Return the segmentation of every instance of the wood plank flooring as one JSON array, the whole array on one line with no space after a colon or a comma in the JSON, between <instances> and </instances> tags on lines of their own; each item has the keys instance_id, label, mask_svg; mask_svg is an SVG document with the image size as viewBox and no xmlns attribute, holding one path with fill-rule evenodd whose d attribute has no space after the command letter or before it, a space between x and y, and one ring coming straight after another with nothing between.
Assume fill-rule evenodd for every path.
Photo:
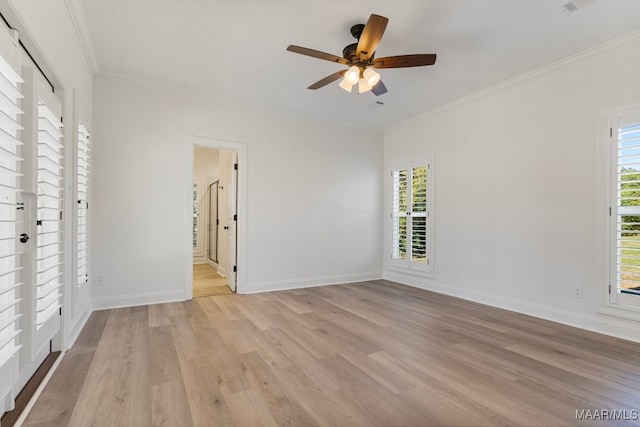
<instances>
[{"instance_id":1,"label":"wood plank flooring","mask_svg":"<svg viewBox=\"0 0 640 427\"><path fill-rule=\"evenodd\" d=\"M230 295L200 298L185 302L94 312L74 347L68 351L28 417L25 426L477 426L640 425L640 420L576 420L576 410L614 410L630 419L640 408L640 344L593 333L385 281L370 282L250 295Z\"/></svg>"},{"instance_id":2,"label":"wood plank flooring","mask_svg":"<svg viewBox=\"0 0 640 427\"><path fill-rule=\"evenodd\" d=\"M227 279L219 274L215 269L208 264L193 264L193 296L194 298L218 295L227 295L233 293L227 284Z\"/></svg>"}]
</instances>

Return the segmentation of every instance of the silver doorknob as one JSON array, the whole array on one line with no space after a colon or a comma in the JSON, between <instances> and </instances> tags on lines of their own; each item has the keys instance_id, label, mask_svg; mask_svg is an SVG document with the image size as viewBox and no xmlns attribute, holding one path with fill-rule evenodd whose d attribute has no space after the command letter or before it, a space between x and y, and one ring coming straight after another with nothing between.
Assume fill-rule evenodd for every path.
<instances>
[{"instance_id":1,"label":"silver doorknob","mask_svg":"<svg viewBox=\"0 0 640 427\"><path fill-rule=\"evenodd\" d=\"M23 243L27 243L27 242L30 238L26 233L22 233L20 236L20 242Z\"/></svg>"}]
</instances>

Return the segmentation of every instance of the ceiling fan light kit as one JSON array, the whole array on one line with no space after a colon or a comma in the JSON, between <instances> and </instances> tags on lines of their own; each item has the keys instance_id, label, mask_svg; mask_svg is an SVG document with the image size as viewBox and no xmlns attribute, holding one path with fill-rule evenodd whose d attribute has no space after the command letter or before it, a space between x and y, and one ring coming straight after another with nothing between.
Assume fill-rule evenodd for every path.
<instances>
[{"instance_id":1,"label":"ceiling fan light kit","mask_svg":"<svg viewBox=\"0 0 640 427\"><path fill-rule=\"evenodd\" d=\"M359 41L344 47L342 57L311 49L293 45L288 46L287 50L296 53L345 65L349 68L330 75L311 85L307 89L316 90L342 78L338 86L348 92L352 92L353 86L358 83L358 93L364 93L370 91L378 96L388 92L381 80L381 76L372 68L401 68L433 65L436 60L436 54L425 54L403 55L373 59L375 51L383 35L389 19L372 13L366 25L360 24L352 26L351 35Z\"/></svg>"},{"instance_id":2,"label":"ceiling fan light kit","mask_svg":"<svg viewBox=\"0 0 640 427\"><path fill-rule=\"evenodd\" d=\"M380 80L380 75L372 69L368 68L363 71L359 67L354 65L347 70L342 81L338 86L348 92L352 92L353 86L358 83L358 94L370 91Z\"/></svg>"}]
</instances>

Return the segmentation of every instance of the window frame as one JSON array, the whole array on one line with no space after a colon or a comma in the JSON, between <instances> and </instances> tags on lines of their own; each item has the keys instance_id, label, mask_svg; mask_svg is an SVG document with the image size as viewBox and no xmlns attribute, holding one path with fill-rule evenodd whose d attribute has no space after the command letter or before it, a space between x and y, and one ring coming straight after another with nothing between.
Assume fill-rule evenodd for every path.
<instances>
[{"instance_id":1,"label":"window frame","mask_svg":"<svg viewBox=\"0 0 640 427\"><path fill-rule=\"evenodd\" d=\"M635 211L640 212L640 207L634 209L618 206L618 166L619 159L618 148L618 129L624 125L624 120L632 117L640 124L640 105L626 110L621 110L609 115L607 119L607 146L608 150L607 163L607 201L608 205L606 250L607 258L606 270L607 274L607 299L606 308L628 312L624 317L640 318L640 295L632 295L618 290L618 258L622 256L618 254L618 216L625 214L634 216Z\"/></svg>"},{"instance_id":2,"label":"window frame","mask_svg":"<svg viewBox=\"0 0 640 427\"><path fill-rule=\"evenodd\" d=\"M430 278L434 277L434 214L434 172L433 155L393 165L388 171L390 178L390 199L389 203L390 215L390 229L389 268L396 271ZM407 203L407 216L395 210L395 186L394 174L403 170L409 171L421 166L426 167L426 201L424 214L421 210L419 216L425 218L426 238L426 247L425 252L426 262L422 263L412 261L410 247L405 259L394 258L395 249L399 244L395 234L395 223L394 218L398 215L408 218L407 225L407 242L411 242L413 238L411 231L411 220L413 211L411 203ZM408 181L407 198L411 199L411 181Z\"/></svg>"}]
</instances>

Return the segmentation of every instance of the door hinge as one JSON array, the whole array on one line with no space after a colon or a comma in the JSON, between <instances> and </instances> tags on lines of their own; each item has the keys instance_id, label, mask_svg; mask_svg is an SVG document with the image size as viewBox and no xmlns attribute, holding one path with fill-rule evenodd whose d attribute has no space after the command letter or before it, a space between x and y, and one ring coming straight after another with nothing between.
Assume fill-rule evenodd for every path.
<instances>
[{"instance_id":1,"label":"door hinge","mask_svg":"<svg viewBox=\"0 0 640 427\"><path fill-rule=\"evenodd\" d=\"M612 128L610 128L610 137L612 137Z\"/></svg>"},{"instance_id":2,"label":"door hinge","mask_svg":"<svg viewBox=\"0 0 640 427\"><path fill-rule=\"evenodd\" d=\"M59 314L62 315L62 307L60 307L59 310Z\"/></svg>"},{"instance_id":3,"label":"door hinge","mask_svg":"<svg viewBox=\"0 0 640 427\"><path fill-rule=\"evenodd\" d=\"M237 266L234 265L233 268L233 272L236 273L237 271Z\"/></svg>"},{"instance_id":4,"label":"door hinge","mask_svg":"<svg viewBox=\"0 0 640 427\"><path fill-rule=\"evenodd\" d=\"M233 219L235 221L237 221L237 214L234 214Z\"/></svg>"},{"instance_id":5,"label":"door hinge","mask_svg":"<svg viewBox=\"0 0 640 427\"><path fill-rule=\"evenodd\" d=\"M611 285L609 285L608 288L608 293L611 294Z\"/></svg>"},{"instance_id":6,"label":"door hinge","mask_svg":"<svg viewBox=\"0 0 640 427\"><path fill-rule=\"evenodd\" d=\"M59 211L59 220L62 220L63 218L63 212L61 211Z\"/></svg>"},{"instance_id":7,"label":"door hinge","mask_svg":"<svg viewBox=\"0 0 640 427\"><path fill-rule=\"evenodd\" d=\"M234 170L238 170L238 163L235 163L234 166Z\"/></svg>"},{"instance_id":8,"label":"door hinge","mask_svg":"<svg viewBox=\"0 0 640 427\"><path fill-rule=\"evenodd\" d=\"M612 214L612 209L613 208L609 207L609 216L613 215Z\"/></svg>"}]
</instances>

